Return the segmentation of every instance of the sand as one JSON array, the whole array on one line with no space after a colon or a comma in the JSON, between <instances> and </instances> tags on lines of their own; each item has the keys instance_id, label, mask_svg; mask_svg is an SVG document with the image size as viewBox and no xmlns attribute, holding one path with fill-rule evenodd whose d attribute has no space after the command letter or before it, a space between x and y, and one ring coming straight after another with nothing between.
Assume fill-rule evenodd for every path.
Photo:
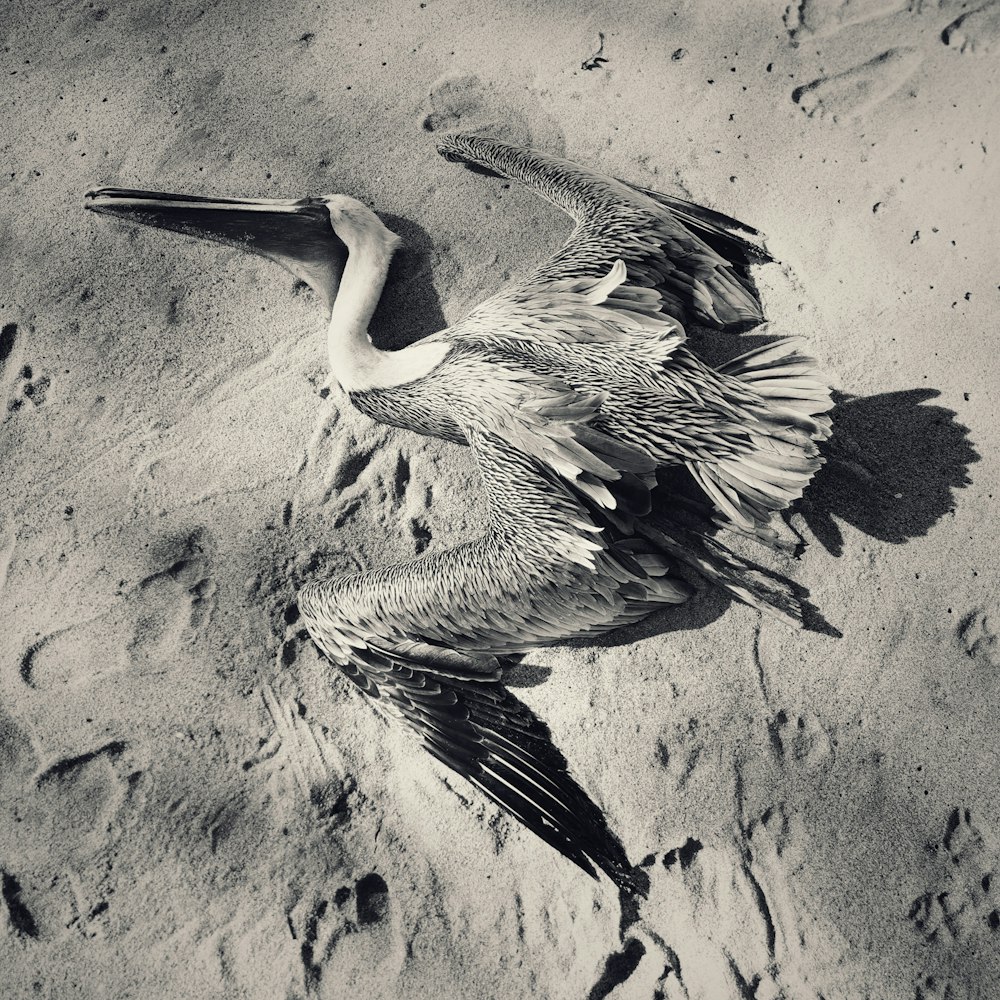
<instances>
[{"instance_id":1,"label":"sand","mask_svg":"<svg viewBox=\"0 0 1000 1000\"><path fill-rule=\"evenodd\" d=\"M465 997L954 1000L993 996L1000 971L1000 852L997 343L1000 296L996 231L1000 3L808 0L795 3L478 4L436 0L368 5L94 2L9 6L2 28L0 435L0 993L5 997ZM779 262L758 272L772 332L803 334L842 392L827 465L790 520L808 546L784 565L840 635L793 632L711 592L602 645L539 651L516 682L652 883L649 899L623 916L614 886L587 878L385 723L304 641L293 598L302 581L455 542L481 523L475 474L464 451L371 424L327 380L319 303L274 264L83 212L82 193L102 183L231 196L291 196L337 190L366 200L406 239L374 330L381 344L401 344L441 326L554 250L568 223L528 193L446 163L433 152L434 131L490 121L503 134L734 215L764 231ZM740 339L694 335L706 354L735 355Z\"/></svg>"}]
</instances>

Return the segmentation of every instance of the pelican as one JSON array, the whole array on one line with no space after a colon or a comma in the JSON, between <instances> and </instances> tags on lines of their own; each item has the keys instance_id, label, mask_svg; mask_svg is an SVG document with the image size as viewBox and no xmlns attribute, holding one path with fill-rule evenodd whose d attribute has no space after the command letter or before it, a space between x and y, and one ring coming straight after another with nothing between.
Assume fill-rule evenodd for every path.
<instances>
[{"instance_id":1,"label":"pelican","mask_svg":"<svg viewBox=\"0 0 1000 1000\"><path fill-rule=\"evenodd\" d=\"M445 158L522 183L569 214L576 224L565 245L535 271L482 303L460 322L398 351L379 350L367 329L400 239L367 206L343 194L293 200L236 200L107 188L87 193L87 208L244 247L279 262L315 289L329 312L327 342L330 370L353 406L377 421L471 447L481 476L488 525L480 537L394 565L308 583L297 594L302 617L319 650L382 708L411 728L425 748L591 875L600 867L621 889L636 890L637 880L621 843L548 741L547 730L501 683L501 669L515 654L620 627L689 597L693 573L795 626L802 610L790 590L764 575L715 537L723 529L777 546L771 517L799 497L822 461L816 445L830 434L830 384L796 337L771 343L714 369L697 358L685 343L684 321L723 327L762 321L760 304L745 273L749 262L770 260L759 233L713 211L590 171L570 162L481 135L452 133L438 142ZM701 493L653 504L657 471L679 470Z\"/></svg>"}]
</instances>

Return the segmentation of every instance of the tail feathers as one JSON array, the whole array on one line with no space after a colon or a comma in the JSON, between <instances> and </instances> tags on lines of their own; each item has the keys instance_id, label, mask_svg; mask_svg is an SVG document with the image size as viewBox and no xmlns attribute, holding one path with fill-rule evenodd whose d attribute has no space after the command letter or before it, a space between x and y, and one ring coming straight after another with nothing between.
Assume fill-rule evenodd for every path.
<instances>
[{"instance_id":1,"label":"tail feathers","mask_svg":"<svg viewBox=\"0 0 1000 1000\"><path fill-rule=\"evenodd\" d=\"M652 546L644 539L632 537L615 540L609 546L608 557L619 570L624 572L616 592L626 603L625 616L630 619L645 616L658 605L683 603L693 593L687 581L673 574L675 566L660 547Z\"/></svg>"},{"instance_id":2,"label":"tail feathers","mask_svg":"<svg viewBox=\"0 0 1000 1000\"><path fill-rule=\"evenodd\" d=\"M739 380L758 400L751 406L745 426L751 440L748 448L724 459L711 462L688 462L688 467L695 479L732 525L771 544L773 532L766 528L773 512L784 509L799 497L823 462L816 443L828 439L832 426L827 412L834 406L828 381L819 374L815 360L799 351L803 338L787 338L750 351L720 367L719 373Z\"/></svg>"},{"instance_id":3,"label":"tail feathers","mask_svg":"<svg viewBox=\"0 0 1000 1000\"><path fill-rule=\"evenodd\" d=\"M813 440L823 440L829 437L831 427L829 418L825 414L834 407L829 380L819 372L815 359L799 350L805 341L800 337L788 337L743 354L719 368L720 373L737 378L766 401L772 423L786 423L795 428L806 431Z\"/></svg>"},{"instance_id":4,"label":"tail feathers","mask_svg":"<svg viewBox=\"0 0 1000 1000\"><path fill-rule=\"evenodd\" d=\"M761 308L756 295L751 286L730 266L713 270L705 280L711 297L714 317L722 327L745 323L759 323L762 318Z\"/></svg>"},{"instance_id":5,"label":"tail feathers","mask_svg":"<svg viewBox=\"0 0 1000 1000\"><path fill-rule=\"evenodd\" d=\"M789 581L771 574L733 552L720 542L698 531L688 529L660 517L653 522L637 522L638 531L663 551L694 571L708 582L724 588L740 601L797 629L804 626L804 604L797 595L795 586Z\"/></svg>"},{"instance_id":6,"label":"tail feathers","mask_svg":"<svg viewBox=\"0 0 1000 1000\"><path fill-rule=\"evenodd\" d=\"M720 328L746 323L759 323L763 318L757 297L749 283L743 280L729 264L722 262L706 264L700 254L685 253L683 247L673 247L672 268L661 273L659 287L666 299L678 303L682 309L703 323Z\"/></svg>"},{"instance_id":7,"label":"tail feathers","mask_svg":"<svg viewBox=\"0 0 1000 1000\"><path fill-rule=\"evenodd\" d=\"M824 461L815 451L815 446L807 438L802 445L802 452L813 451L813 457L792 456L787 465L769 468L756 461L761 451L767 448L767 443L754 442L758 450L716 462L688 462L687 466L694 478L715 504L719 512L738 530L755 535L768 544L772 543L776 535L769 525L773 513L784 509L800 497L814 474Z\"/></svg>"}]
</instances>

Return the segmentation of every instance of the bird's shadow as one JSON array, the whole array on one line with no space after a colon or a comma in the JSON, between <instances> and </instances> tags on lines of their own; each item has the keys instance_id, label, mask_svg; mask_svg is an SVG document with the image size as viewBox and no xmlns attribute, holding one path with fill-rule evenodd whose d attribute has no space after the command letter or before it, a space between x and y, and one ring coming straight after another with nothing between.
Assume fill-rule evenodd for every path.
<instances>
[{"instance_id":1,"label":"bird's shadow","mask_svg":"<svg viewBox=\"0 0 1000 1000\"><path fill-rule=\"evenodd\" d=\"M813 535L833 556L843 554L844 537L835 517L872 537L895 545L926 535L936 522L955 508L956 491L970 484L969 466L981 458L968 438L968 428L957 421L955 412L939 405L925 405L941 394L933 388L919 388L859 398L835 392L834 433L822 450L826 459L797 507Z\"/></svg>"},{"instance_id":2,"label":"bird's shadow","mask_svg":"<svg viewBox=\"0 0 1000 1000\"><path fill-rule=\"evenodd\" d=\"M930 386L862 397L840 392L833 392L832 436L819 447L825 462L796 504L785 515L787 521L799 512L817 541L834 556L843 555L844 539L835 517L882 541L898 545L927 534L936 522L955 508L955 492L970 484L969 467L981 458L969 439L969 429L958 421L956 412L939 405L925 405L941 393ZM695 353L709 364L717 365L741 353L773 341L777 338L753 333L735 340L730 333L691 328L688 341Z\"/></svg>"},{"instance_id":3,"label":"bird's shadow","mask_svg":"<svg viewBox=\"0 0 1000 1000\"><path fill-rule=\"evenodd\" d=\"M403 242L393 257L385 287L369 327L373 342L381 349L399 349L442 329L447 325L432 278L434 244L426 230L408 218L389 214L378 213L386 226L402 238Z\"/></svg>"}]
</instances>

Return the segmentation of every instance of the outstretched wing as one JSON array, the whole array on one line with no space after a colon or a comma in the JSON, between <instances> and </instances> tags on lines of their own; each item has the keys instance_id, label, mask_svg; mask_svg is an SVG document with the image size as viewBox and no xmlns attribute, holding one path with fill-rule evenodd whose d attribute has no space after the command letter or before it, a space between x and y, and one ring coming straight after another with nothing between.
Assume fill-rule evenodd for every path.
<instances>
[{"instance_id":1,"label":"outstretched wing","mask_svg":"<svg viewBox=\"0 0 1000 1000\"><path fill-rule=\"evenodd\" d=\"M632 891L638 888L626 853L601 812L570 774L566 760L552 742L548 727L501 684L499 666L493 658L469 657L445 647L407 640L386 646L370 640L346 650L342 669L362 690L409 726L419 737L425 749L485 793L530 830L595 878L595 866L602 868L619 887Z\"/></svg>"},{"instance_id":2,"label":"outstretched wing","mask_svg":"<svg viewBox=\"0 0 1000 1000\"><path fill-rule=\"evenodd\" d=\"M566 244L554 256L518 286L521 290L542 288L552 282L604 276L619 259L628 269L629 288L658 290L667 313L683 321L688 316L715 327L762 320L760 304L743 270L750 259L769 260L759 233L734 220L695 205L594 173L569 161L473 134L450 134L439 139L438 150L445 157L524 184L569 214L577 224ZM495 300L488 301L475 312L487 316ZM495 298L503 303L506 291Z\"/></svg>"},{"instance_id":3,"label":"outstretched wing","mask_svg":"<svg viewBox=\"0 0 1000 1000\"><path fill-rule=\"evenodd\" d=\"M653 545L634 539L616 540L598 529L587 508L648 510L648 455L616 442L590 425L599 410L599 399L572 393L563 386L493 382L493 395L480 399L480 430L469 429L469 441L481 469L490 525L484 537L397 566L308 585L298 596L302 617L318 645L357 685L417 734L426 749L475 785L535 833L591 874L599 866L622 888L637 888L623 849L598 808L569 773L565 759L552 744L547 728L501 685L498 656L635 621L662 604L685 600L690 588L669 574L670 567ZM481 429L494 422L508 434Z\"/></svg>"}]
</instances>

